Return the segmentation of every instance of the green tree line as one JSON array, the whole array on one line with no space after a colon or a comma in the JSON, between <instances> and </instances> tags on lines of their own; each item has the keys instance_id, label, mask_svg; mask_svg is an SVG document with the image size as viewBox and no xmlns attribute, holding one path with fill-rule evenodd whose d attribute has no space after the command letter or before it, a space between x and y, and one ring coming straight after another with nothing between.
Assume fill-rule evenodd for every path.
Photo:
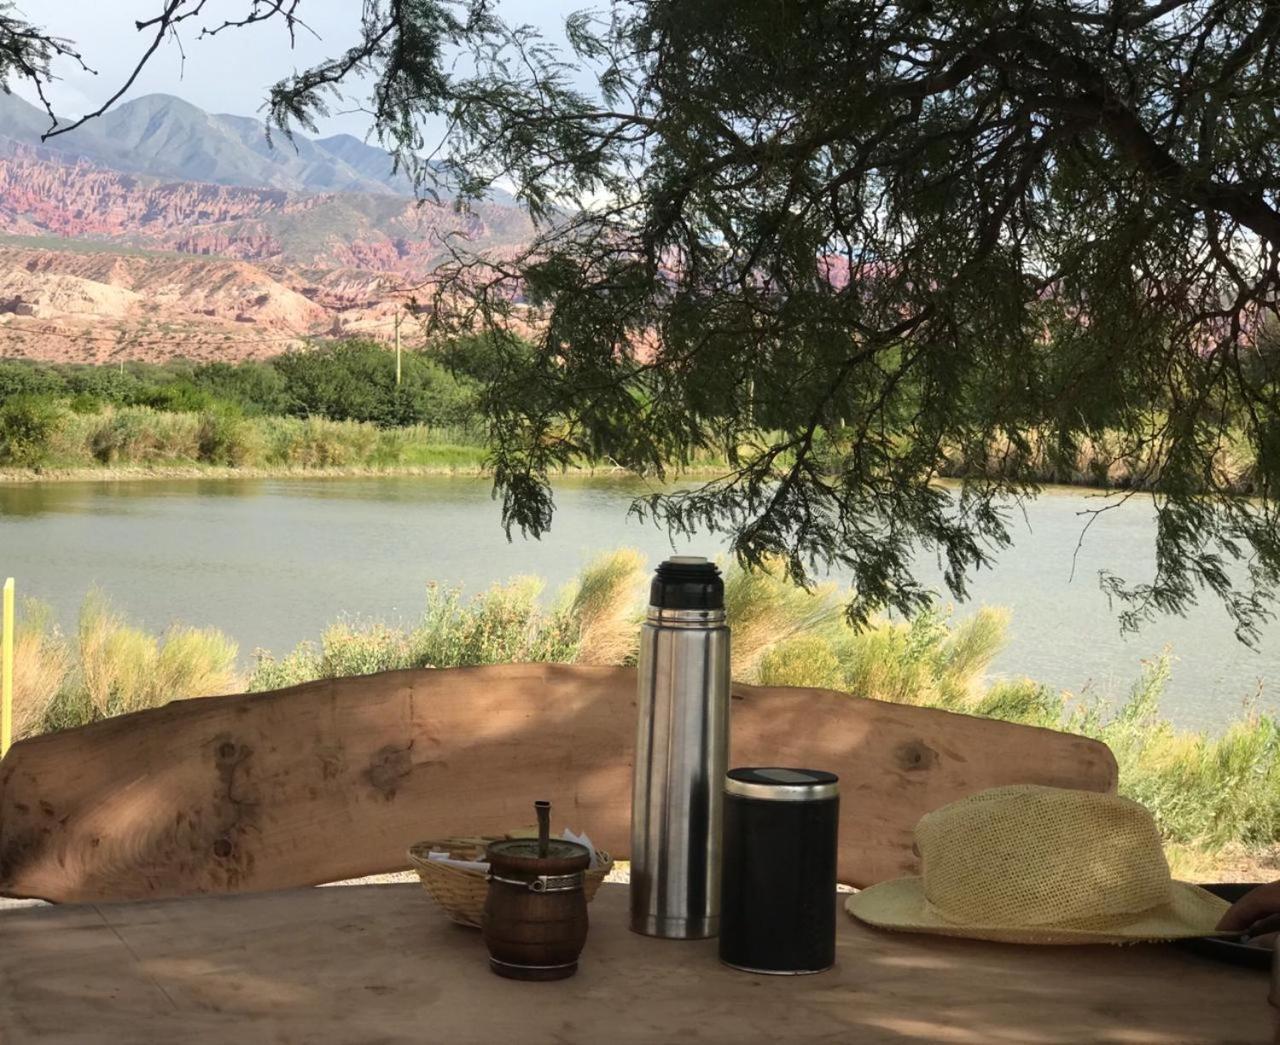
<instances>
[{"instance_id":1,"label":"green tree line","mask_svg":"<svg viewBox=\"0 0 1280 1045\"><path fill-rule=\"evenodd\" d=\"M483 377L492 353L482 338L462 338L436 347L402 352L401 377L397 385L395 355L381 343L357 339L331 342L260 361L198 363L179 358L163 363L127 362L120 364L49 363L24 360L0 360L0 407L21 396L67 401L78 412L91 413L106 405L150 407L161 411L192 412L230 406L249 416L294 416L370 422L387 428L414 424L457 425L472 421L478 381Z\"/></svg>"},{"instance_id":2,"label":"green tree line","mask_svg":"<svg viewBox=\"0 0 1280 1045\"><path fill-rule=\"evenodd\" d=\"M161 364L138 362L100 365L0 359L0 465L32 467L53 462L58 434L76 426L75 417L111 417L87 436L85 451L99 463L108 464L126 455L117 453L118 431L126 422L156 414L192 415L195 419L193 459L216 463L239 463L231 438L242 419L292 418L312 422L353 422L385 429L448 429L454 434L479 431L478 397L497 352L485 338L469 337L402 353L398 383L395 354L380 343L366 340L337 341L263 360L199 363L179 358Z\"/></svg>"}]
</instances>

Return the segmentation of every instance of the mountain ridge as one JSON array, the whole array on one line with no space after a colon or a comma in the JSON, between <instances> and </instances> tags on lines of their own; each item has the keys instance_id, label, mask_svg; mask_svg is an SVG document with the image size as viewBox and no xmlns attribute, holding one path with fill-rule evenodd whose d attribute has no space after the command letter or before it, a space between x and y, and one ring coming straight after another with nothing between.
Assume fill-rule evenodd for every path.
<instances>
[{"instance_id":1,"label":"mountain ridge","mask_svg":"<svg viewBox=\"0 0 1280 1045\"><path fill-rule=\"evenodd\" d=\"M128 101L80 127L42 142L39 137L49 127L46 113L18 96L0 92L0 136L69 157L82 158L117 171L251 188L276 188L299 192L351 192L413 196L413 182L401 172L394 173L392 155L351 135L334 135L317 140L297 133L290 139L276 133L269 142L265 123L252 117L210 113L176 96L150 93Z\"/></svg>"},{"instance_id":2,"label":"mountain ridge","mask_svg":"<svg viewBox=\"0 0 1280 1045\"><path fill-rule=\"evenodd\" d=\"M209 113L170 95L144 95L63 136L40 142L48 119L42 111L12 95L0 95L0 356L79 361L170 358L231 359L274 354L317 337L392 337L397 313L426 275L448 257L447 240L460 236L473 247L508 255L529 243L534 231L525 212L499 198L459 208L447 200L416 200L407 179L392 173L390 155L347 134L268 145L263 124L249 117Z\"/></svg>"}]
</instances>

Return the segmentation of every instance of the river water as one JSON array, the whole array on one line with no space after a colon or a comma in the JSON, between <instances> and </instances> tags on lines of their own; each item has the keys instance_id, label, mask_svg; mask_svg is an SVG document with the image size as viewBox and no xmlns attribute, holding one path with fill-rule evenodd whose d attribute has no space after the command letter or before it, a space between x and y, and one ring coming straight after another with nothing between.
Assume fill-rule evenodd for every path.
<instances>
[{"instance_id":1,"label":"river water","mask_svg":"<svg viewBox=\"0 0 1280 1045\"><path fill-rule=\"evenodd\" d=\"M552 531L540 541L506 540L486 481L459 478L220 480L60 483L0 487L0 575L14 575L20 593L51 602L65 628L73 628L79 603L96 583L135 621L157 631L176 621L220 628L238 641L245 660L256 647L282 654L344 614L393 620L414 620L422 610L426 583L460 584L472 592L517 574L539 574L553 592L596 552L624 545L639 548L655 561L674 549L664 532L626 517L626 507L642 487L625 479L571 479L556 484L557 513ZM1011 548L973 582L970 602L956 607L958 617L980 604L999 604L1013 611L1008 644L993 665L993 675L1029 676L1055 687L1120 699L1138 676L1142 661L1170 646L1176 659L1163 711L1181 727L1216 728L1238 715L1247 700L1267 709L1280 709L1280 624L1268 624L1257 653L1238 643L1222 606L1208 598L1185 618L1163 618L1136 635L1123 636L1096 579L1099 568L1110 568L1133 580L1148 577L1154 560L1151 504L1139 497L1103 515L1089 531L1072 573L1072 558L1085 521L1080 512L1099 503L1083 490L1053 490L1028 505ZM720 543L675 544L679 552L717 553Z\"/></svg>"}]
</instances>

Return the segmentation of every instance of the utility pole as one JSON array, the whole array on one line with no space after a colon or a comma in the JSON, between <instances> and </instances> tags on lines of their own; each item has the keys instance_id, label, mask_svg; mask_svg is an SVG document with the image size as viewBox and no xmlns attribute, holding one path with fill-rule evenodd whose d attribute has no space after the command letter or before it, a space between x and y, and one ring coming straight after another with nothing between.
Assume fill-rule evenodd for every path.
<instances>
[{"instance_id":1,"label":"utility pole","mask_svg":"<svg viewBox=\"0 0 1280 1045\"><path fill-rule=\"evenodd\" d=\"M395 346L396 360L396 382L397 388L401 383L401 346L400 331L401 315L399 306L397 305L394 317Z\"/></svg>"}]
</instances>

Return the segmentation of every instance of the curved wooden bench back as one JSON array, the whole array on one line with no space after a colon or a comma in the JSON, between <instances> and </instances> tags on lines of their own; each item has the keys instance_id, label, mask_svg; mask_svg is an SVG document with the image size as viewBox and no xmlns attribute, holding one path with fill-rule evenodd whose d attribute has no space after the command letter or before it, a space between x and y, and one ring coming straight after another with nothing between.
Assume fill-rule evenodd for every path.
<instances>
[{"instance_id":1,"label":"curved wooden bench back","mask_svg":"<svg viewBox=\"0 0 1280 1045\"><path fill-rule=\"evenodd\" d=\"M404 868L406 845L420 838L501 832L530 821L533 798L552 799L556 828L569 824L621 858L628 846L636 678L632 669L537 664L399 672L311 683L275 692L192 700L18 743L0 765L0 893L62 901L110 900L294 887ZM1116 763L1105 745L1084 738L943 712L865 700L826 690L734 686L731 764L799 764L834 770L843 780L839 869L842 880L861 885L913 871L912 828L923 813L976 790L1016 781L1112 791L1116 783Z\"/></svg>"}]
</instances>

